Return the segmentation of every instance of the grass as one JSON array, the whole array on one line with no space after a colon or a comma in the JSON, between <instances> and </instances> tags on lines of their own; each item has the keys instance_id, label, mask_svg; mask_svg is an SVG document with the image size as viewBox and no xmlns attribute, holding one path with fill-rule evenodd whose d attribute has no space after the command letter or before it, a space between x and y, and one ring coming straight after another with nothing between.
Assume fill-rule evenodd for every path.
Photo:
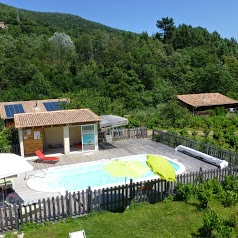
<instances>
[{"instance_id":1,"label":"grass","mask_svg":"<svg viewBox=\"0 0 238 238\"><path fill-rule=\"evenodd\" d=\"M196 200L187 205L185 202L161 202L154 204L138 204L121 213L103 212L94 213L77 219L70 218L58 223L47 223L39 225L35 224L28 225L23 228L25 234L23 238L28 238L32 237L37 238L47 237L54 238L68 237L68 233L79 230L85 229L87 238L102 238L140 238L144 237L155 238L163 238L192 237L193 233L197 234L198 229L203 226L203 216L206 210L199 211L197 208L197 202ZM225 208L222 206L220 201L214 200L209 203L209 207L219 214L219 217L226 220L236 211L238 211L238 207ZM238 231L234 231L234 237L237 237ZM6 237L12 237L9 233Z\"/></svg>"}]
</instances>

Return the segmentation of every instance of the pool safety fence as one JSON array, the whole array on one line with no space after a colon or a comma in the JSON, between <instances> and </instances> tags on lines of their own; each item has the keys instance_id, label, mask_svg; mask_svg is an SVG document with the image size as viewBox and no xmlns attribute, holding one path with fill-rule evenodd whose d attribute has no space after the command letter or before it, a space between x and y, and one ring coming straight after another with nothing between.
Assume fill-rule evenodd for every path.
<instances>
[{"instance_id":1,"label":"pool safety fence","mask_svg":"<svg viewBox=\"0 0 238 238\"><path fill-rule=\"evenodd\" d=\"M209 144L195 141L189 138L185 138L172 133L165 132L160 130L153 130L152 136L152 140L156 141L174 148L180 145L182 145L188 147L206 154L215 157L219 159L226 160L229 164L238 165L238 154L235 153L230 150L223 150Z\"/></svg>"},{"instance_id":2,"label":"pool safety fence","mask_svg":"<svg viewBox=\"0 0 238 238\"><path fill-rule=\"evenodd\" d=\"M118 128L116 129L110 128L103 131L98 132L98 138L99 142L107 142L109 143L113 141L113 140L124 139L134 139L147 138L147 127L141 127L137 128Z\"/></svg>"},{"instance_id":3,"label":"pool safety fence","mask_svg":"<svg viewBox=\"0 0 238 238\"><path fill-rule=\"evenodd\" d=\"M68 217L76 218L86 215L90 213L104 210L109 211L122 212L129 206L136 203L146 202L153 203L162 201L170 194L176 194L176 185L179 183L185 184L190 183L195 184L199 181L215 178L222 183L227 175L238 175L238 167L236 166L223 168L222 170L218 169L204 171L200 168L198 172L177 175L176 182L169 182L157 179L134 183L131 179L129 183L121 186L111 187L96 190L89 187L85 190L76 192L68 192L64 195L40 200L32 204L6 205L0 208L0 232L5 232L9 230L18 230L23 224L30 223L42 223L50 221L55 222Z\"/></svg>"}]
</instances>

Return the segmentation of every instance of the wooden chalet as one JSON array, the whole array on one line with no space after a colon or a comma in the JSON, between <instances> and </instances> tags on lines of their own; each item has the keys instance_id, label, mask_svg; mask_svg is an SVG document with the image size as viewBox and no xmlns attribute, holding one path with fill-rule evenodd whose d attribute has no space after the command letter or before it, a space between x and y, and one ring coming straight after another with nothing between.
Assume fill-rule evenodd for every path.
<instances>
[{"instance_id":1,"label":"wooden chalet","mask_svg":"<svg viewBox=\"0 0 238 238\"><path fill-rule=\"evenodd\" d=\"M182 106L186 107L195 114L199 113L206 110L213 109L216 107L223 107L231 112L237 111L238 105L238 101L228 97L219 93L204 93L200 94L193 94L177 95L177 98Z\"/></svg>"}]
</instances>

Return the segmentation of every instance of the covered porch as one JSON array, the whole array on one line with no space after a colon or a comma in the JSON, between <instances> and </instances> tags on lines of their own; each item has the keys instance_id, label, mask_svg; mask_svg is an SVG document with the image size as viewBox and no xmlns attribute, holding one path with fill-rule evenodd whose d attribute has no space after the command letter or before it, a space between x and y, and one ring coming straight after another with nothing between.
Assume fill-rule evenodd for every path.
<instances>
[{"instance_id":1,"label":"covered porch","mask_svg":"<svg viewBox=\"0 0 238 238\"><path fill-rule=\"evenodd\" d=\"M67 155L73 152L91 151L98 150L98 130L97 125L100 120L98 116L88 109L77 109L73 110L65 110L49 112L44 112L21 114L14 114L15 126L18 130L21 157L34 155L35 150L40 150L44 153L51 154L59 153Z\"/></svg>"}]
</instances>

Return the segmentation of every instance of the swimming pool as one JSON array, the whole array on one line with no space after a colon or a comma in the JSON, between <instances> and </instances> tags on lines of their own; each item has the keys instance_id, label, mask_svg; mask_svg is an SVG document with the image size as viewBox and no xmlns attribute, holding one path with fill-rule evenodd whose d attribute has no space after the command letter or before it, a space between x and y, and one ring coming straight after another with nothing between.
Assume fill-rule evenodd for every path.
<instances>
[{"instance_id":1,"label":"swimming pool","mask_svg":"<svg viewBox=\"0 0 238 238\"><path fill-rule=\"evenodd\" d=\"M70 191L70 192L83 190L88 188L88 186L94 189L105 187L114 186L125 184L125 177L113 177L108 174L103 168L106 164L111 162L113 160L102 160L100 161L76 164L65 166L50 168L43 171L36 175L30 177L27 182L27 186L32 189L37 191L48 192L59 192L64 194L66 190ZM114 159L123 160L137 160L146 165L146 154L136 155L116 158ZM170 162L174 168L177 174L183 173L185 169L184 165L164 156L162 156ZM141 177L137 179L133 179L134 182L153 179L159 178L150 170ZM129 182L130 178L128 176L127 181Z\"/></svg>"}]
</instances>

